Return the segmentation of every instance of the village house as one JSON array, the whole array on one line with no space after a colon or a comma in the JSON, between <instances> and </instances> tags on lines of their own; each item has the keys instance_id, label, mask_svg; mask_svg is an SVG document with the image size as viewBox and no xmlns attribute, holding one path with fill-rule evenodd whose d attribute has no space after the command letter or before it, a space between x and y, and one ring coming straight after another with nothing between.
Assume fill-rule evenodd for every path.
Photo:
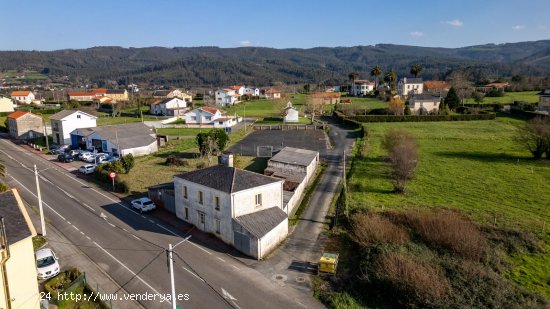
<instances>
[{"instance_id":1,"label":"village house","mask_svg":"<svg viewBox=\"0 0 550 309\"><path fill-rule=\"evenodd\" d=\"M11 98L0 96L0 112L13 112L14 110L14 102Z\"/></svg>"},{"instance_id":2,"label":"village house","mask_svg":"<svg viewBox=\"0 0 550 309\"><path fill-rule=\"evenodd\" d=\"M171 98L159 99L152 103L150 109L150 113L154 115L173 116L183 116L188 110L187 106L187 102L183 100L176 97Z\"/></svg>"},{"instance_id":3,"label":"village house","mask_svg":"<svg viewBox=\"0 0 550 309\"><path fill-rule=\"evenodd\" d=\"M218 104L224 107L236 104L240 101L239 100L240 94L237 93L235 89L227 88L223 88L225 89L220 89L216 90L215 95L216 104Z\"/></svg>"},{"instance_id":4,"label":"village house","mask_svg":"<svg viewBox=\"0 0 550 309\"><path fill-rule=\"evenodd\" d=\"M321 92L319 93L315 93L311 94L311 97L320 101L323 105L332 104L339 104L341 99L340 93L327 93Z\"/></svg>"},{"instance_id":5,"label":"village house","mask_svg":"<svg viewBox=\"0 0 550 309\"><path fill-rule=\"evenodd\" d=\"M538 110L544 112L550 112L550 89L546 89L538 93L539 97L539 101Z\"/></svg>"},{"instance_id":6,"label":"village house","mask_svg":"<svg viewBox=\"0 0 550 309\"><path fill-rule=\"evenodd\" d=\"M189 94L179 89L174 89L172 90L155 90L152 95L154 99L155 98L166 99L174 98L178 98L187 102L191 102L193 97Z\"/></svg>"},{"instance_id":7,"label":"village house","mask_svg":"<svg viewBox=\"0 0 550 309\"><path fill-rule=\"evenodd\" d=\"M23 203L16 189L12 189L8 191L0 194L0 218L4 218L0 223L0 260L5 261L0 270L0 308L19 308L36 309L40 308L40 296L38 286L36 264L32 238L37 234Z\"/></svg>"},{"instance_id":8,"label":"village house","mask_svg":"<svg viewBox=\"0 0 550 309\"><path fill-rule=\"evenodd\" d=\"M129 154L136 156L151 154L158 151L158 147L156 135L151 128L142 123L130 123L126 124L101 126L92 128L79 128L71 132L71 143L73 148L86 149L94 149L98 152L108 153L114 156L121 156Z\"/></svg>"},{"instance_id":9,"label":"village house","mask_svg":"<svg viewBox=\"0 0 550 309\"><path fill-rule=\"evenodd\" d=\"M69 101L88 102L92 102L97 95L91 92L75 91L70 91L66 94L68 95L68 99Z\"/></svg>"},{"instance_id":10,"label":"village house","mask_svg":"<svg viewBox=\"0 0 550 309\"><path fill-rule=\"evenodd\" d=\"M413 93L416 94L422 94L423 92L423 82L422 78L403 78L399 80L397 87L397 95L401 96L402 97L406 97Z\"/></svg>"},{"instance_id":11,"label":"village house","mask_svg":"<svg viewBox=\"0 0 550 309\"><path fill-rule=\"evenodd\" d=\"M24 140L44 136L44 128L43 119L39 116L26 111L15 111L7 116L8 120L8 128L10 136L16 139L20 139Z\"/></svg>"},{"instance_id":12,"label":"village house","mask_svg":"<svg viewBox=\"0 0 550 309\"><path fill-rule=\"evenodd\" d=\"M82 102L92 102L96 99L100 99L103 97L108 97L114 101L128 101L128 91L125 89L112 89L100 88L96 88L89 91L70 91L67 93L68 97L68 100L72 100Z\"/></svg>"},{"instance_id":13,"label":"village house","mask_svg":"<svg viewBox=\"0 0 550 309\"><path fill-rule=\"evenodd\" d=\"M77 110L63 110L55 114L50 117L51 126L53 142L55 144L61 145L72 144L71 138L71 134L75 129L82 128L96 127L96 123L97 117L81 111Z\"/></svg>"},{"instance_id":14,"label":"village house","mask_svg":"<svg viewBox=\"0 0 550 309\"><path fill-rule=\"evenodd\" d=\"M103 104L108 104L108 103L112 104L117 103L116 101L111 98L107 96L97 96L93 97L92 102L93 102L95 107L99 109L102 103Z\"/></svg>"},{"instance_id":15,"label":"village house","mask_svg":"<svg viewBox=\"0 0 550 309\"><path fill-rule=\"evenodd\" d=\"M264 170L264 174L285 180L283 187L283 195L285 207L290 214L295 209L302 197L304 189L312 181L319 163L319 152L315 151L290 147L285 147L280 151L268 160L267 168Z\"/></svg>"},{"instance_id":16,"label":"village house","mask_svg":"<svg viewBox=\"0 0 550 309\"><path fill-rule=\"evenodd\" d=\"M260 96L260 90L259 88L251 87L245 87L244 89L244 93L245 95L254 96Z\"/></svg>"},{"instance_id":17,"label":"village house","mask_svg":"<svg viewBox=\"0 0 550 309\"><path fill-rule=\"evenodd\" d=\"M439 112L439 108L441 99L440 95L436 95L425 93L421 94L414 94L409 97L409 106L413 114L424 115L435 113Z\"/></svg>"},{"instance_id":18,"label":"village house","mask_svg":"<svg viewBox=\"0 0 550 309\"><path fill-rule=\"evenodd\" d=\"M265 90L264 95L266 99L277 99L281 98L281 91L272 88L270 89Z\"/></svg>"},{"instance_id":19,"label":"village house","mask_svg":"<svg viewBox=\"0 0 550 309\"><path fill-rule=\"evenodd\" d=\"M450 85L448 82L444 81L425 81L424 84L423 91L424 93L428 93L440 95L446 95L447 93L450 89Z\"/></svg>"},{"instance_id":20,"label":"village house","mask_svg":"<svg viewBox=\"0 0 550 309\"><path fill-rule=\"evenodd\" d=\"M125 89L108 89L106 93L106 95L116 101L120 102L124 102L129 100L129 95L127 90Z\"/></svg>"},{"instance_id":21,"label":"village house","mask_svg":"<svg viewBox=\"0 0 550 309\"><path fill-rule=\"evenodd\" d=\"M185 114L185 122L187 125L191 125L211 127L218 128L228 128L233 126L239 122L239 117L235 116L228 116L224 114L218 109L213 107L204 106L191 111L190 111Z\"/></svg>"},{"instance_id":22,"label":"village house","mask_svg":"<svg viewBox=\"0 0 550 309\"><path fill-rule=\"evenodd\" d=\"M283 121L286 123L295 123L299 122L299 113L297 109L293 107L291 102L288 102L286 107L283 111Z\"/></svg>"},{"instance_id":23,"label":"village house","mask_svg":"<svg viewBox=\"0 0 550 309\"><path fill-rule=\"evenodd\" d=\"M233 159L231 154L223 154L218 165L181 174L174 176L175 211L178 218L197 227L201 231L212 234L244 253L257 259L261 259L274 249L288 235L288 216L283 204L283 180L244 170L233 167Z\"/></svg>"},{"instance_id":24,"label":"village house","mask_svg":"<svg viewBox=\"0 0 550 309\"><path fill-rule=\"evenodd\" d=\"M373 92L374 88L374 83L367 80L353 80L352 83L350 90L350 95L357 96L363 96Z\"/></svg>"},{"instance_id":25,"label":"village house","mask_svg":"<svg viewBox=\"0 0 550 309\"><path fill-rule=\"evenodd\" d=\"M237 94L240 96L244 95L245 93L246 88L243 86L237 85L235 85L228 88L232 90Z\"/></svg>"},{"instance_id":26,"label":"village house","mask_svg":"<svg viewBox=\"0 0 550 309\"><path fill-rule=\"evenodd\" d=\"M35 100L35 96L33 92L31 91L13 91L10 95L13 100L20 104L30 104Z\"/></svg>"}]
</instances>

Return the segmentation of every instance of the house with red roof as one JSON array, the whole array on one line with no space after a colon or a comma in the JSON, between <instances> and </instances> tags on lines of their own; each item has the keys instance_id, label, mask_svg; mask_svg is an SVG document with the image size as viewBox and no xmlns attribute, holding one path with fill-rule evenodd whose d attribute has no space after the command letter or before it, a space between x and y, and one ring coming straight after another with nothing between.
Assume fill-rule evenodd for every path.
<instances>
[{"instance_id":1,"label":"house with red roof","mask_svg":"<svg viewBox=\"0 0 550 309\"><path fill-rule=\"evenodd\" d=\"M9 133L12 138L24 140L44 136L44 128L43 121L41 117L35 114L33 114L27 111L15 111L7 116L8 122L8 127Z\"/></svg>"},{"instance_id":2,"label":"house with red roof","mask_svg":"<svg viewBox=\"0 0 550 309\"><path fill-rule=\"evenodd\" d=\"M240 102L239 100L241 95L238 92L240 88L236 90L237 86L233 86L233 88L225 88L216 90L215 94L216 104L221 105L219 106L225 107L230 105L234 105Z\"/></svg>"},{"instance_id":3,"label":"house with red roof","mask_svg":"<svg viewBox=\"0 0 550 309\"><path fill-rule=\"evenodd\" d=\"M212 127L215 128L228 128L233 126L239 122L239 117L235 116L228 116L218 109L214 107L205 106L193 110L185 114L185 123L190 126Z\"/></svg>"},{"instance_id":4,"label":"house with red roof","mask_svg":"<svg viewBox=\"0 0 550 309\"><path fill-rule=\"evenodd\" d=\"M13 91L10 95L12 99L19 103L24 104L30 104L35 100L35 96L33 92L31 91Z\"/></svg>"},{"instance_id":5,"label":"house with red roof","mask_svg":"<svg viewBox=\"0 0 550 309\"><path fill-rule=\"evenodd\" d=\"M266 99L277 99L281 98L281 91L280 91L276 89L271 88L264 91L264 95Z\"/></svg>"}]
</instances>

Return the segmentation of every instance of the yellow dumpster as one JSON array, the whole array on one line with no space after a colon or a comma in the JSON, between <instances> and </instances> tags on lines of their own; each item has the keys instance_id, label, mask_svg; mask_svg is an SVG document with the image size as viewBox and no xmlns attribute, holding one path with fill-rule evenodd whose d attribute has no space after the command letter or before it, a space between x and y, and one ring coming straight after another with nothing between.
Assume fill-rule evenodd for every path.
<instances>
[{"instance_id":1,"label":"yellow dumpster","mask_svg":"<svg viewBox=\"0 0 550 309\"><path fill-rule=\"evenodd\" d=\"M337 253L323 253L323 254L319 261L318 267L318 271L328 273L335 274L336 272L338 261L339 254Z\"/></svg>"}]
</instances>

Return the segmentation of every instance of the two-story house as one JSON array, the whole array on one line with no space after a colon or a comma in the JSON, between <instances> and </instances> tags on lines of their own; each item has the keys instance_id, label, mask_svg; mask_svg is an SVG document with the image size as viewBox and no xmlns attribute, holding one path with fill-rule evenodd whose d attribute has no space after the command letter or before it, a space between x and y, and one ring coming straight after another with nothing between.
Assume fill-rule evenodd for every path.
<instances>
[{"instance_id":1,"label":"two-story house","mask_svg":"<svg viewBox=\"0 0 550 309\"><path fill-rule=\"evenodd\" d=\"M550 112L550 89L546 89L538 93L539 97L539 103L538 110L541 111L546 112Z\"/></svg>"},{"instance_id":2,"label":"two-story house","mask_svg":"<svg viewBox=\"0 0 550 309\"><path fill-rule=\"evenodd\" d=\"M225 159L221 160L222 164L181 174L174 176L175 211L178 218L195 226L202 231L212 234L244 253L258 259L262 258L276 247L288 235L288 215L283 203L283 180L232 167L232 155L226 155Z\"/></svg>"},{"instance_id":3,"label":"two-story house","mask_svg":"<svg viewBox=\"0 0 550 309\"><path fill-rule=\"evenodd\" d=\"M404 97L408 96L411 94L419 94L423 93L423 88L424 86L422 78L403 78L398 81L397 94L398 95Z\"/></svg>"},{"instance_id":4,"label":"two-story house","mask_svg":"<svg viewBox=\"0 0 550 309\"><path fill-rule=\"evenodd\" d=\"M35 100L35 96L33 92L31 91L13 91L10 95L12 99L21 104L30 104Z\"/></svg>"},{"instance_id":5,"label":"two-story house","mask_svg":"<svg viewBox=\"0 0 550 309\"><path fill-rule=\"evenodd\" d=\"M21 308L36 309L40 308L40 296L38 287L36 265L32 239L37 234L17 190L14 189L0 194L0 238L0 308Z\"/></svg>"},{"instance_id":6,"label":"two-story house","mask_svg":"<svg viewBox=\"0 0 550 309\"><path fill-rule=\"evenodd\" d=\"M363 96L373 92L374 88L374 83L367 80L353 80L351 86L350 90L350 94L354 96Z\"/></svg>"},{"instance_id":7,"label":"two-story house","mask_svg":"<svg viewBox=\"0 0 550 309\"><path fill-rule=\"evenodd\" d=\"M438 113L441 100L441 98L439 95L435 95L427 93L421 94L411 94L409 97L409 106L413 114L424 115Z\"/></svg>"},{"instance_id":8,"label":"two-story house","mask_svg":"<svg viewBox=\"0 0 550 309\"><path fill-rule=\"evenodd\" d=\"M251 87L245 87L244 92L244 94L251 96L260 96L260 90L259 88Z\"/></svg>"},{"instance_id":9,"label":"two-story house","mask_svg":"<svg viewBox=\"0 0 550 309\"><path fill-rule=\"evenodd\" d=\"M76 129L81 128L85 128L96 127L96 123L97 117L81 111L77 110L63 110L51 116L50 119L53 141L54 144L63 145L72 144L71 137L70 133Z\"/></svg>"},{"instance_id":10,"label":"two-story house","mask_svg":"<svg viewBox=\"0 0 550 309\"><path fill-rule=\"evenodd\" d=\"M228 116L222 113L219 109L212 107L204 106L185 113L185 123L188 125L206 126L210 126L216 128L228 128L233 126L238 123L240 117L234 116Z\"/></svg>"},{"instance_id":11,"label":"two-story house","mask_svg":"<svg viewBox=\"0 0 550 309\"><path fill-rule=\"evenodd\" d=\"M235 91L237 90L229 88L223 88L225 89L220 89L216 90L215 95L216 104L218 104L224 107L226 106L233 105L239 102L239 100L240 94Z\"/></svg>"},{"instance_id":12,"label":"two-story house","mask_svg":"<svg viewBox=\"0 0 550 309\"><path fill-rule=\"evenodd\" d=\"M187 102L181 99L174 97L170 98L160 99L151 104L150 113L154 115L175 116L181 116L185 114L188 110L187 106Z\"/></svg>"},{"instance_id":13,"label":"two-story house","mask_svg":"<svg viewBox=\"0 0 550 309\"><path fill-rule=\"evenodd\" d=\"M32 139L38 137L44 136L44 127L43 120L40 116L24 111L15 111L7 116L8 120L8 130L11 137L17 139Z\"/></svg>"},{"instance_id":14,"label":"two-story house","mask_svg":"<svg viewBox=\"0 0 550 309\"><path fill-rule=\"evenodd\" d=\"M264 95L266 99L277 99L281 98L281 91L280 91L276 89L271 88L264 91Z\"/></svg>"}]
</instances>

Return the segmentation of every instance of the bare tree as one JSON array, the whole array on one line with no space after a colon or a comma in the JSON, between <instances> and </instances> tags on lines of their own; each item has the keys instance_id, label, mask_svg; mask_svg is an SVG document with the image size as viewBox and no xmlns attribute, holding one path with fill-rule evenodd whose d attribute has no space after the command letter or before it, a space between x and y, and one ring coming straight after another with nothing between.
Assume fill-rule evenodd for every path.
<instances>
[{"instance_id":1,"label":"bare tree","mask_svg":"<svg viewBox=\"0 0 550 309\"><path fill-rule=\"evenodd\" d=\"M413 178L413 174L418 162L416 141L410 134L402 130L391 130L386 135L382 144L382 147L388 150L389 163L392 168L392 178L395 192L404 194L406 183Z\"/></svg>"},{"instance_id":2,"label":"bare tree","mask_svg":"<svg viewBox=\"0 0 550 309\"><path fill-rule=\"evenodd\" d=\"M286 117L286 113L285 109L289 100L285 97L283 96L282 98L274 100L272 104L273 110L274 113L282 117Z\"/></svg>"},{"instance_id":3,"label":"bare tree","mask_svg":"<svg viewBox=\"0 0 550 309\"><path fill-rule=\"evenodd\" d=\"M539 116L525 123L522 127L518 128L517 140L527 148L531 152L535 159L540 159L545 152L546 156L550 160L550 117Z\"/></svg>"},{"instance_id":4,"label":"bare tree","mask_svg":"<svg viewBox=\"0 0 550 309\"><path fill-rule=\"evenodd\" d=\"M326 104L326 100L322 96L316 95L311 95L306 98L305 106L306 110L307 113L311 114L311 122L313 123L316 115L321 115L324 113L324 109Z\"/></svg>"},{"instance_id":5,"label":"bare tree","mask_svg":"<svg viewBox=\"0 0 550 309\"><path fill-rule=\"evenodd\" d=\"M213 138L209 135L203 143L204 147L204 156L206 156L208 160L209 164L213 163L212 162L212 158L218 151L219 150L218 143L217 139Z\"/></svg>"},{"instance_id":6,"label":"bare tree","mask_svg":"<svg viewBox=\"0 0 550 309\"><path fill-rule=\"evenodd\" d=\"M389 102L388 109L393 115L403 115L404 113L405 104L404 103L401 98L397 97L391 97Z\"/></svg>"}]
</instances>

